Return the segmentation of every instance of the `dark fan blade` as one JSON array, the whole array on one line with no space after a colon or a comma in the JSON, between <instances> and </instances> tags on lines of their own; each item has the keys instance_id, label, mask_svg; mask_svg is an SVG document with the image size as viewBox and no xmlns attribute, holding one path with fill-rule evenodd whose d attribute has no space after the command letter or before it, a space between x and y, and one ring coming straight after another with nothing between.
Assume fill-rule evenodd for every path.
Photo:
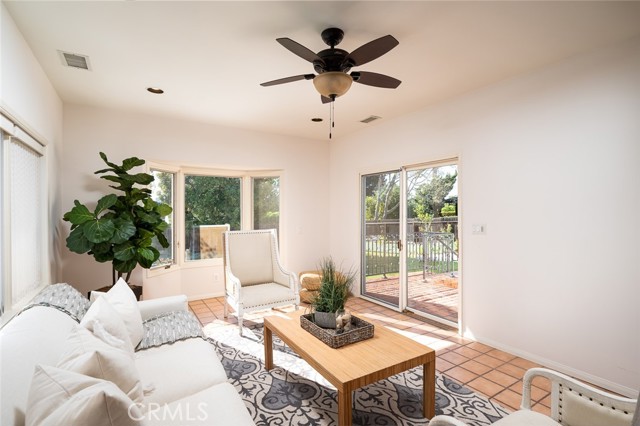
<instances>
[{"instance_id":1,"label":"dark fan blade","mask_svg":"<svg viewBox=\"0 0 640 426\"><path fill-rule=\"evenodd\" d=\"M349 54L347 59L355 66L360 66L378 58L397 46L399 43L393 36L387 35L372 41L358 48Z\"/></svg>"},{"instance_id":2,"label":"dark fan blade","mask_svg":"<svg viewBox=\"0 0 640 426\"><path fill-rule=\"evenodd\" d=\"M315 61L323 62L321 58L315 53L309 49L302 45L288 38L279 38L275 40L280 43L284 47L293 53L302 58L308 61L313 63Z\"/></svg>"},{"instance_id":3,"label":"dark fan blade","mask_svg":"<svg viewBox=\"0 0 640 426\"><path fill-rule=\"evenodd\" d=\"M262 83L260 85L264 87L281 84L297 81L302 80L310 80L314 78L316 76L313 74L304 74L306 75L301 75L293 76Z\"/></svg>"},{"instance_id":4,"label":"dark fan blade","mask_svg":"<svg viewBox=\"0 0 640 426\"><path fill-rule=\"evenodd\" d=\"M351 75L354 81L363 84L383 88L389 88L394 89L398 87L401 83L401 81L389 76L381 74L370 72L363 71L361 72L352 72Z\"/></svg>"},{"instance_id":5,"label":"dark fan blade","mask_svg":"<svg viewBox=\"0 0 640 426\"><path fill-rule=\"evenodd\" d=\"M321 97L321 102L324 104L332 102L332 99L324 96L322 94Z\"/></svg>"}]
</instances>

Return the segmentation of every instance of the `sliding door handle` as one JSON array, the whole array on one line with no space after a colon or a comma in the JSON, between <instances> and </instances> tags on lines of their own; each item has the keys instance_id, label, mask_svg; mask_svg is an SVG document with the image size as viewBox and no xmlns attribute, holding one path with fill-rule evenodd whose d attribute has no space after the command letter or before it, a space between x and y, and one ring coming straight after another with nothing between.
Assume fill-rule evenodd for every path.
<instances>
[{"instance_id":1,"label":"sliding door handle","mask_svg":"<svg viewBox=\"0 0 640 426\"><path fill-rule=\"evenodd\" d=\"M397 247L399 251L402 251L403 247L403 245L401 240L398 240L397 243Z\"/></svg>"}]
</instances>

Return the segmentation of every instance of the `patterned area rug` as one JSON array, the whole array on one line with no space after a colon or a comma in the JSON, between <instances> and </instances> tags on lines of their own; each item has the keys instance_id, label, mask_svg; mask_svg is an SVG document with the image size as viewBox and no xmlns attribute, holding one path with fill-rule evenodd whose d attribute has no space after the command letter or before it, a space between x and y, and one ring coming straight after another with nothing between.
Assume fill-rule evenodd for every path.
<instances>
[{"instance_id":1,"label":"patterned area rug","mask_svg":"<svg viewBox=\"0 0 640 426\"><path fill-rule=\"evenodd\" d=\"M334 387L274 335L274 369L268 372L264 368L263 329L260 325L252 328L245 328L241 338L236 327L215 328L207 333L209 342L215 347L230 380L242 397L257 426L289 425L312 426L337 425L337 394ZM352 416L354 425L426 425L430 422L422 416L421 400L422 394L422 368L419 367L359 389L354 395ZM488 425L498 420L508 413L501 407L441 374L436 373L436 414L452 415L470 426Z\"/></svg>"}]
</instances>

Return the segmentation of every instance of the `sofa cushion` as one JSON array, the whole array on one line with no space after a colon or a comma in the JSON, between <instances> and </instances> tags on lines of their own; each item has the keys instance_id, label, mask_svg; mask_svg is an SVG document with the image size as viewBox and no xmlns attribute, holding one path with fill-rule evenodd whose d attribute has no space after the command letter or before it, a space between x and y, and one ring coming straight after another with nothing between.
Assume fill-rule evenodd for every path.
<instances>
[{"instance_id":1,"label":"sofa cushion","mask_svg":"<svg viewBox=\"0 0 640 426\"><path fill-rule=\"evenodd\" d=\"M90 307L80 323L80 325L86 328L99 338L111 345L127 351L133 353L134 349L129 338L129 333L123 320L120 315L105 297L99 297ZM117 338L119 342L109 338L110 335ZM102 333L101 327L109 334Z\"/></svg>"},{"instance_id":2,"label":"sofa cushion","mask_svg":"<svg viewBox=\"0 0 640 426\"><path fill-rule=\"evenodd\" d=\"M129 334L129 337L134 348L139 344L143 336L143 330L142 319L135 294L121 277L112 288L102 297L106 297L108 301L120 315L124 322Z\"/></svg>"},{"instance_id":3,"label":"sofa cushion","mask_svg":"<svg viewBox=\"0 0 640 426\"><path fill-rule=\"evenodd\" d=\"M233 385L225 382L205 389L197 393L165 405L149 405L145 418L149 426L171 426L175 425L184 426L196 425L209 426L251 426L255 425L249 412ZM174 413L179 413L178 417Z\"/></svg>"},{"instance_id":4,"label":"sofa cushion","mask_svg":"<svg viewBox=\"0 0 640 426\"><path fill-rule=\"evenodd\" d=\"M529 410L520 410L510 414L497 422L493 423L494 426L558 426L561 425L549 417L537 412Z\"/></svg>"},{"instance_id":5,"label":"sofa cushion","mask_svg":"<svg viewBox=\"0 0 640 426\"><path fill-rule=\"evenodd\" d=\"M135 352L136 365L143 383L152 385L154 389L151 393L145 396L145 403L169 403L201 391L209 387L226 381L227 377L220 361L212 345L199 338L193 338Z\"/></svg>"},{"instance_id":6,"label":"sofa cushion","mask_svg":"<svg viewBox=\"0 0 640 426\"><path fill-rule=\"evenodd\" d=\"M37 365L32 379L27 403L26 426L90 425L95 426L132 426L139 425L142 418L142 413L136 405L116 386L112 383L54 367Z\"/></svg>"},{"instance_id":7,"label":"sofa cushion","mask_svg":"<svg viewBox=\"0 0 640 426\"><path fill-rule=\"evenodd\" d=\"M77 327L77 322L68 315L59 310L41 306L36 306L21 313L9 321L0 331L0 371L2 371L2 380L0 380L0 424L5 425L23 424L29 385L36 364L42 364L55 365L64 351L66 339L72 328Z\"/></svg>"},{"instance_id":8,"label":"sofa cushion","mask_svg":"<svg viewBox=\"0 0 640 426\"><path fill-rule=\"evenodd\" d=\"M58 367L82 374L112 382L116 385L134 401L139 403L143 401L143 392L139 374L136 368L132 353L113 347L99 339L82 326L76 326L66 340L67 349L58 363Z\"/></svg>"}]
</instances>

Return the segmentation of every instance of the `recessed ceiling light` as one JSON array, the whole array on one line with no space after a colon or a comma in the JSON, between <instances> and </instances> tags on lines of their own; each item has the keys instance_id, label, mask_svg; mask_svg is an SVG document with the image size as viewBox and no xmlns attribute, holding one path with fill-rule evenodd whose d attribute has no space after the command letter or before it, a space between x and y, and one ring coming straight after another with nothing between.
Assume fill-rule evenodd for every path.
<instances>
[{"instance_id":1,"label":"recessed ceiling light","mask_svg":"<svg viewBox=\"0 0 640 426\"><path fill-rule=\"evenodd\" d=\"M151 93L156 94L162 94L165 92L162 89L153 87L150 87L146 89Z\"/></svg>"},{"instance_id":2,"label":"recessed ceiling light","mask_svg":"<svg viewBox=\"0 0 640 426\"><path fill-rule=\"evenodd\" d=\"M311 121L314 122L322 122L323 120L322 118L314 117L316 118L312 118Z\"/></svg>"}]
</instances>

